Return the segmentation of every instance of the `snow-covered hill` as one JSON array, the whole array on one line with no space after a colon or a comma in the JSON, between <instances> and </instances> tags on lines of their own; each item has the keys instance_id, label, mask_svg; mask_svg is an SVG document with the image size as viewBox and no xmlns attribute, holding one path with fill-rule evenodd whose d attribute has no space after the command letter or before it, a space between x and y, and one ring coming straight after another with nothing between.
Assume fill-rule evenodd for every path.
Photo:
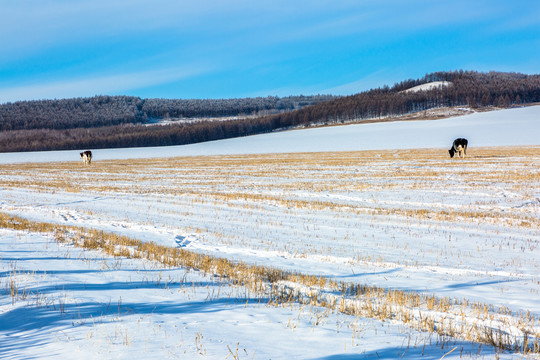
<instances>
[{"instance_id":1,"label":"snow-covered hill","mask_svg":"<svg viewBox=\"0 0 540 360\"><path fill-rule=\"evenodd\" d=\"M337 126L295 130L180 146L93 150L95 161L115 159L167 157L186 156L303 152L349 151L366 150L427 148L449 148L454 138L464 137L469 140L470 147L540 145L540 106L526 107L485 112L439 120L391 122ZM49 152L7 153L0 154L0 163L59 161L79 161L79 151L54 151Z\"/></svg>"},{"instance_id":2,"label":"snow-covered hill","mask_svg":"<svg viewBox=\"0 0 540 360\"><path fill-rule=\"evenodd\" d=\"M508 342L540 338L540 288L539 147L523 147L501 157L498 149L477 149L482 146L539 145L540 106L461 116L447 120L392 122L305 129L184 146L153 148L94 150L95 165L83 167L77 151L0 154L0 163L18 163L0 168L0 359L147 359L151 358L268 359L421 359L519 359L519 354L476 343L475 331L488 336L505 336ZM294 301L276 306L265 291L253 291L213 272L207 274L180 266L168 267L151 260L113 257L97 250L84 250L74 245L86 241L91 228L98 240L119 235L191 252L341 281L346 284L400 290L399 294L426 294L428 300L407 302L402 297L374 294L375 309L345 293L338 303L336 289L279 281L276 285L321 296L325 301L375 310L355 315L330 307ZM449 159L446 150L457 136L468 137L472 148L468 159ZM286 153L298 154L190 158L183 155ZM54 231L42 225L34 228L5 214L55 225ZM105 159L172 157L176 158L137 161L99 162ZM382 151L382 149L436 148L423 151ZM335 151L368 149L376 152L350 153ZM19 164L34 161L62 163ZM441 300L436 308L432 295Z\"/></svg>"},{"instance_id":3,"label":"snow-covered hill","mask_svg":"<svg viewBox=\"0 0 540 360\"><path fill-rule=\"evenodd\" d=\"M444 87L452 85L452 83L447 81L433 81L435 82L431 82L413 87L403 91L404 92L409 92L426 91L441 87Z\"/></svg>"}]
</instances>

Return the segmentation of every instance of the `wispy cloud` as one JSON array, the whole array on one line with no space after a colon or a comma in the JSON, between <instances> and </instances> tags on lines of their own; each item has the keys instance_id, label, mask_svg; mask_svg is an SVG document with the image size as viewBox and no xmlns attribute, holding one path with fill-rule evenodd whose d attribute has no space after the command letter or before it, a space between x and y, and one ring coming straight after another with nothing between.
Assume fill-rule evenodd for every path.
<instances>
[{"instance_id":1,"label":"wispy cloud","mask_svg":"<svg viewBox=\"0 0 540 360\"><path fill-rule=\"evenodd\" d=\"M411 74L410 71L405 68L398 68L382 67L374 71L366 74L357 80L333 86L319 91L321 93L339 95L348 95L355 94L372 89L380 88L386 86L390 87L401 81L402 81L408 78L415 78L423 76L425 72L420 72L416 74Z\"/></svg>"},{"instance_id":2,"label":"wispy cloud","mask_svg":"<svg viewBox=\"0 0 540 360\"><path fill-rule=\"evenodd\" d=\"M66 41L84 41L89 38L98 38L102 36L118 36L155 30L208 32L250 29L255 32L269 27L281 37L287 33L291 36L316 37L327 34L333 36L346 33L370 31L385 28L401 27L414 28L449 22L457 22L465 18L469 19L478 18L483 13L474 11L474 5L467 6L467 11L462 11L458 1L449 5L416 0L406 2L393 0L367 1L293 1L253 2L245 0L224 1L194 0L179 1L159 0L152 1L142 0L104 0L82 1L48 0L38 1L19 0L2 4L0 27L0 44L24 47L30 45L39 46ZM414 22L409 18L414 13Z\"/></svg>"},{"instance_id":3,"label":"wispy cloud","mask_svg":"<svg viewBox=\"0 0 540 360\"><path fill-rule=\"evenodd\" d=\"M0 16L0 101L10 101L19 98L43 98L87 95L97 93L112 93L153 86L152 94L178 93L181 89L184 96L192 96L189 91L171 86L159 88L160 84L171 84L178 78L171 69L187 69L188 77L204 74L204 67L188 65L212 63L214 78L202 76L191 82L191 89L213 90L214 96L226 97L231 94L250 94L272 89L281 93L290 89L300 92L331 90L338 93L364 90L366 86L402 80L399 75L411 76L445 68L476 68L480 63L492 68L500 64L518 67L528 58L531 70L538 69L538 16L540 9L536 0L525 0L517 6L505 0L452 1L410 0L296 0L226 0L92 0L19 0L2 2ZM388 69L389 75L371 80L366 77L382 69Z\"/></svg>"},{"instance_id":4,"label":"wispy cloud","mask_svg":"<svg viewBox=\"0 0 540 360\"><path fill-rule=\"evenodd\" d=\"M0 103L12 102L23 99L29 100L36 99L46 99L80 97L85 97L103 94L118 94L132 90L163 84L169 83L196 76L212 71L211 67L195 66L154 70L132 73L127 73L115 75L106 75L91 77L87 77L62 81L49 82L13 87L0 87Z\"/></svg>"}]
</instances>

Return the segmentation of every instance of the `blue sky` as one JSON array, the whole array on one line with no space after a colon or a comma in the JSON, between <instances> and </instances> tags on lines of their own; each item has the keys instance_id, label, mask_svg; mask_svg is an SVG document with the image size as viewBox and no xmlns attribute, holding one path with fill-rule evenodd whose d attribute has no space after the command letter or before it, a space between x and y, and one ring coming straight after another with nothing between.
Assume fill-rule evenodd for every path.
<instances>
[{"instance_id":1,"label":"blue sky","mask_svg":"<svg viewBox=\"0 0 540 360\"><path fill-rule=\"evenodd\" d=\"M418 78L430 72L459 69L483 71L510 71L531 74L540 72L540 0L447 1L427 0L402 1L390 0L344 1L294 0L257 1L171 0L0 0L0 103L32 99L44 99L126 94L149 98L221 98L307 94L351 94L412 78Z\"/></svg>"}]
</instances>

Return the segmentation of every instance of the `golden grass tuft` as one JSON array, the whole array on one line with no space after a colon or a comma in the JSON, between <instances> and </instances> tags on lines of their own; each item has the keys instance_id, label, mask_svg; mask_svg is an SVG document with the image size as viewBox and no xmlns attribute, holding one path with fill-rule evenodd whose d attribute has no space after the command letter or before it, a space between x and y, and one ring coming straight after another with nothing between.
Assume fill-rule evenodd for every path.
<instances>
[{"instance_id":1,"label":"golden grass tuft","mask_svg":"<svg viewBox=\"0 0 540 360\"><path fill-rule=\"evenodd\" d=\"M534 332L538 321L529 311L525 314L512 314L506 309L496 309L489 305L480 303L470 304L461 302L448 298L438 298L432 295L376 287L344 282L313 275L284 271L277 268L251 264L194 252L180 248L173 248L150 242L144 242L121 235L80 227L30 221L26 219L0 212L0 228L53 234L58 242L73 244L86 249L103 251L109 255L155 261L167 267L180 267L199 270L208 275L216 275L230 284L245 287L251 291L269 299L269 304L276 306L283 306L294 302L322 307L349 315L374 318L381 320L396 320L416 329L490 345L500 349L531 354L540 354L540 334ZM523 336L510 336L503 328L508 325L514 325L510 319L517 319ZM19 296L19 290L12 283L11 290L12 300ZM446 315L441 320L441 313Z\"/></svg>"},{"instance_id":2,"label":"golden grass tuft","mask_svg":"<svg viewBox=\"0 0 540 360\"><path fill-rule=\"evenodd\" d=\"M197 220L198 208L232 209L249 220L257 218L257 228L287 230L292 239L296 229L290 230L282 219L260 219L252 214L265 214L274 207L287 216L305 215L305 219L322 215L339 218L362 217L374 222L378 220L406 225L483 227L488 235L500 232L525 234L525 242L476 243L478 255L496 245L503 251L516 248L523 253L538 251L540 244L534 238L540 228L537 193L540 183L540 146L508 148L469 148L467 159L449 159L446 149L391 150L377 151L190 157L120 161L93 161L92 167L82 167L80 162L0 165L0 189L20 189L28 192L61 193L90 193L97 196L127 195L147 199L159 211L167 212L168 204L182 209L182 213L166 214L191 221ZM182 267L200 270L269 297L274 304L293 302L322 306L348 314L400 321L414 328L494 345L502 349L538 353L538 319L526 314L514 314L505 308L493 308L489 305L356 284L250 264L140 241L123 236L79 227L34 222L1 213L0 227L25 231L54 233L57 240L119 256L143 258L159 262L165 266ZM321 247L313 246L300 249L288 244L286 249L277 248L299 257L330 253L333 242ZM381 264L389 260L375 252L352 254L361 262ZM225 245L239 241L220 229L211 234ZM522 333L520 337L510 336L501 329L514 325ZM304 231L315 238L317 224L306 223ZM260 248L275 250L262 232ZM522 260L515 255L506 261L515 268L519 268ZM540 283L536 278L530 291L537 297ZM449 246L439 254L451 257L456 250ZM471 202L466 200L475 193L489 194ZM388 201L403 193L414 200L403 197L400 203ZM405 251L407 244L394 244L399 251ZM444 320L434 314L438 312L447 316ZM167 203L161 210L155 203ZM13 286L13 295L22 291ZM207 234L207 229L192 229ZM350 237L347 241L363 241Z\"/></svg>"}]
</instances>

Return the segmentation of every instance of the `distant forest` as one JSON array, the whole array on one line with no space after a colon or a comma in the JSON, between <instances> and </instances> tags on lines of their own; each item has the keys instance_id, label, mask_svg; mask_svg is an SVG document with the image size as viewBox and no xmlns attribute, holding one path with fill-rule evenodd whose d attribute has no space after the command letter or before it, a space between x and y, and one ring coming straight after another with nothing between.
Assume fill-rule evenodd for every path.
<instances>
[{"instance_id":1,"label":"distant forest","mask_svg":"<svg viewBox=\"0 0 540 360\"><path fill-rule=\"evenodd\" d=\"M529 103L540 102L540 75L494 72L484 73L460 70L452 72L440 72L429 74L420 79L403 81L392 86L374 89L346 97L334 97L325 95L212 100L190 100L146 99L124 96L99 96L88 98L16 102L0 105L0 152L157 146L178 145L250 135L305 126L347 122L404 115L434 108L459 106L504 108ZM403 91L413 87L436 81L446 81L451 84L429 90L413 91ZM179 119L202 119L198 121L181 121L165 125L148 125L157 121L170 118ZM204 118L237 117L231 120L204 120Z\"/></svg>"},{"instance_id":2,"label":"distant forest","mask_svg":"<svg viewBox=\"0 0 540 360\"><path fill-rule=\"evenodd\" d=\"M112 126L124 124L145 124L169 118L182 118L187 119L202 118L237 117L260 116L294 110L310 105L334 99L335 97L328 95L318 95L316 96L264 97L232 99L192 99L186 100L178 99L142 99L137 97L121 96L98 96L90 98L81 98L54 100L24 101L0 105L0 131L40 129L53 129L60 130L80 128L90 128Z\"/></svg>"}]
</instances>

